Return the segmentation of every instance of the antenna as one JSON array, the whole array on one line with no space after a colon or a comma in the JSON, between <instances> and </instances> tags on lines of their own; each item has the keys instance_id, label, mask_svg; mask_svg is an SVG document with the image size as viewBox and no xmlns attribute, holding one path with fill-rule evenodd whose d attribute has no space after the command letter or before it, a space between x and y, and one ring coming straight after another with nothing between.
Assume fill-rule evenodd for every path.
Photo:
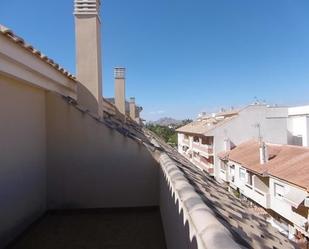
<instances>
[{"instance_id":1,"label":"antenna","mask_svg":"<svg viewBox=\"0 0 309 249\"><path fill-rule=\"evenodd\" d=\"M262 139L261 132L261 127L260 123L256 123L255 125L254 123L254 127L258 129L258 139L261 144L263 139L263 137Z\"/></svg>"}]
</instances>

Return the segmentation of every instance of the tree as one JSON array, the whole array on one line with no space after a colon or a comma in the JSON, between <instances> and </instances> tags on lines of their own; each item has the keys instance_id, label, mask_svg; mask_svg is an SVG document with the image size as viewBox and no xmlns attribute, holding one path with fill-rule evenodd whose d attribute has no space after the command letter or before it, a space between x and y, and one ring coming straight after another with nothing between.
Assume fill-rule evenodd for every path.
<instances>
[{"instance_id":1,"label":"tree","mask_svg":"<svg viewBox=\"0 0 309 249\"><path fill-rule=\"evenodd\" d=\"M146 125L146 129L147 128L162 138L167 143L173 146L177 146L177 134L174 128L170 128L166 126L155 125L153 124L150 124Z\"/></svg>"}]
</instances>

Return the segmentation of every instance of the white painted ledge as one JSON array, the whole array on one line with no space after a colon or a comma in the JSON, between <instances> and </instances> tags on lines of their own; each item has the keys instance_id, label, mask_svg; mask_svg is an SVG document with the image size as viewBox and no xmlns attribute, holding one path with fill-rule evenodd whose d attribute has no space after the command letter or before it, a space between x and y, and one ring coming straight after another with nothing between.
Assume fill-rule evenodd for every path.
<instances>
[{"instance_id":1,"label":"white painted ledge","mask_svg":"<svg viewBox=\"0 0 309 249\"><path fill-rule=\"evenodd\" d=\"M175 162L169 158L165 153L160 156L160 163L164 176L176 204L178 201L179 213L183 212L184 219L182 224L188 223L189 225L190 240L196 239L198 249L215 249L222 248L237 249L241 248L240 245L235 242L230 232L219 222L211 209L204 203L199 194L196 193L193 187L186 178L181 170L177 167Z\"/></svg>"}]
</instances>

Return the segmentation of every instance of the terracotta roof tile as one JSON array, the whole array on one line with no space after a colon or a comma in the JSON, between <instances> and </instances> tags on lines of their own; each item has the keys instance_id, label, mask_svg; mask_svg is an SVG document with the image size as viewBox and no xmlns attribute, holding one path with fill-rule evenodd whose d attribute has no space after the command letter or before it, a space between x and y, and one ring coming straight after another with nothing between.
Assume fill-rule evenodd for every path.
<instances>
[{"instance_id":1,"label":"terracotta roof tile","mask_svg":"<svg viewBox=\"0 0 309 249\"><path fill-rule=\"evenodd\" d=\"M217 155L222 159L228 159L236 162L240 164L244 167L259 174L268 174L291 183L303 188L309 191L309 148L305 147L289 145L282 145L267 143L266 144L268 150L269 160L266 164L260 164L259 151L259 142L255 140L250 140L239 145L229 152L222 152Z\"/></svg>"},{"instance_id":2,"label":"terracotta roof tile","mask_svg":"<svg viewBox=\"0 0 309 249\"><path fill-rule=\"evenodd\" d=\"M25 42L24 39L18 36L11 30L4 26L0 24L0 34L1 34L8 38L13 42L19 45L25 49L26 50L30 52L34 55L38 57L43 61L45 62L70 79L74 81L76 81L76 77L75 76L59 66L60 65L56 63L51 59L49 58L45 55L41 53L42 52L36 49L31 45Z\"/></svg>"},{"instance_id":3,"label":"terracotta roof tile","mask_svg":"<svg viewBox=\"0 0 309 249\"><path fill-rule=\"evenodd\" d=\"M295 244L270 225L266 220L265 213L257 212L248 205L235 197L221 184L211 177L201 171L194 165L184 157L178 153L178 151L168 145L161 139L150 131L146 130L144 131L147 136L156 140L160 147L176 164L183 172L186 177L201 197L207 206L211 208L216 215L218 219L232 234L234 240L244 248L261 248L265 249L278 248L296 248Z\"/></svg>"},{"instance_id":4,"label":"terracotta roof tile","mask_svg":"<svg viewBox=\"0 0 309 249\"><path fill-rule=\"evenodd\" d=\"M207 118L205 119L194 121L188 124L177 129L176 131L181 133L185 133L200 134L202 135L224 124L237 117L237 114L235 114L235 115L227 117L223 119L216 119L212 117Z\"/></svg>"}]
</instances>

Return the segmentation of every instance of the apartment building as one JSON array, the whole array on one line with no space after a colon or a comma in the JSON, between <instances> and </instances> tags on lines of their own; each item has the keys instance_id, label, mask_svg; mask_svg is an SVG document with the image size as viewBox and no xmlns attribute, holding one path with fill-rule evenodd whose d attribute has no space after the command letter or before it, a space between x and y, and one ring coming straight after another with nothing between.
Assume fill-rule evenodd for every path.
<instances>
[{"instance_id":1,"label":"apartment building","mask_svg":"<svg viewBox=\"0 0 309 249\"><path fill-rule=\"evenodd\" d=\"M268 211L269 217L269 221L279 228L282 232L287 234L290 239L297 239L301 234L309 239L309 192L309 148L299 146L275 144L260 142L256 140L249 140L239 145L230 151L219 153L219 157L221 161L220 172L221 179L229 185L233 189L239 191L239 193Z\"/></svg>"},{"instance_id":2,"label":"apartment building","mask_svg":"<svg viewBox=\"0 0 309 249\"><path fill-rule=\"evenodd\" d=\"M227 112L220 112L209 116L203 117L189 124L177 129L178 135L178 151L185 156L199 168L214 176L219 181L221 181L220 174L220 162L216 155L221 151L228 150L249 139L254 138L262 137L269 141L276 143L287 144L287 108L274 107L270 107L263 104L253 104L239 110L234 110Z\"/></svg>"}]
</instances>

